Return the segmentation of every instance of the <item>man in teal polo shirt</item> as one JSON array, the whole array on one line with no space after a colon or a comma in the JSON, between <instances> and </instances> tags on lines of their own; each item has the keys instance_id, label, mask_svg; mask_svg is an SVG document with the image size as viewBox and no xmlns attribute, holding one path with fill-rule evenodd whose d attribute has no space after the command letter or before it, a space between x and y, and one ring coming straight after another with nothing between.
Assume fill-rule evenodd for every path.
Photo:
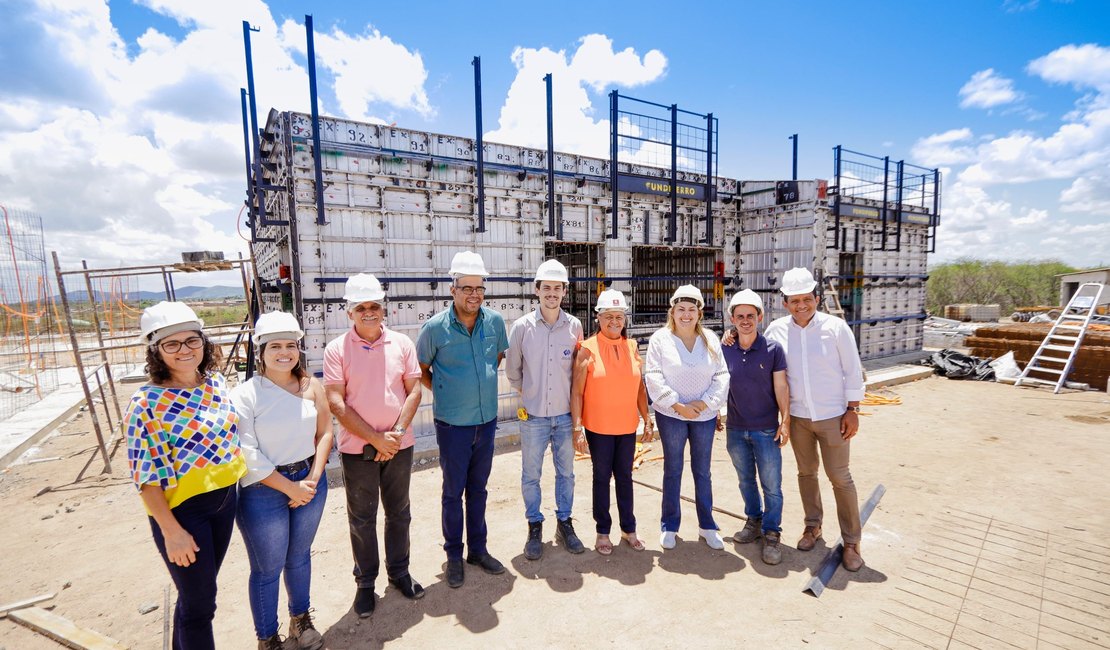
<instances>
[{"instance_id":1,"label":"man in teal polo shirt","mask_svg":"<svg viewBox=\"0 0 1110 650\"><path fill-rule=\"evenodd\" d=\"M422 383L432 391L436 434L443 476L442 497L442 526L448 560L446 574L448 585L453 588L461 586L464 580L463 549L463 497L466 501L467 563L477 565L490 574L503 574L505 567L488 553L485 514L487 494L486 487L492 464L498 405L498 367L508 347L508 340L503 317L495 311L483 306L485 291L484 279L488 274L480 255L464 250L454 256L451 266L453 304L427 321L420 331L416 344L418 360L422 371Z\"/></svg>"}]
</instances>

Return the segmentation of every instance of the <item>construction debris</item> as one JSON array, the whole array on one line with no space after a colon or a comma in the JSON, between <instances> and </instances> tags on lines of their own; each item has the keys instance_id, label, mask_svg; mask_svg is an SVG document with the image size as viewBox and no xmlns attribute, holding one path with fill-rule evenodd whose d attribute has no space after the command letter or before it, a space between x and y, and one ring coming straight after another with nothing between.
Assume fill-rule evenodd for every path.
<instances>
[{"instance_id":1,"label":"construction debris","mask_svg":"<svg viewBox=\"0 0 1110 650\"><path fill-rule=\"evenodd\" d=\"M7 617L10 612L35 605L42 602L53 599L57 593L48 593L3 605L0 605L0 618Z\"/></svg>"},{"instance_id":2,"label":"construction debris","mask_svg":"<svg viewBox=\"0 0 1110 650\"><path fill-rule=\"evenodd\" d=\"M82 628L65 618L37 607L30 607L11 612L9 618L70 648L81 650L126 650L125 646L113 639L86 628Z\"/></svg>"}]
</instances>

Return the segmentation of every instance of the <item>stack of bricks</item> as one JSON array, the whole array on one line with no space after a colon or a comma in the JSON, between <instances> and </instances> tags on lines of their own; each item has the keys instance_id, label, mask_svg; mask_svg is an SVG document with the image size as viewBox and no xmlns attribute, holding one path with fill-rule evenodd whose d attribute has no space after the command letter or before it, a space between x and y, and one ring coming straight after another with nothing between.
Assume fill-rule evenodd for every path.
<instances>
[{"instance_id":1,"label":"stack of bricks","mask_svg":"<svg viewBox=\"0 0 1110 650\"><path fill-rule=\"evenodd\" d=\"M969 349L972 356L987 358L997 358L1009 351L1013 351L1015 359L1021 367L1025 366L1036 351L1051 327L1051 323L1020 323L1004 325L995 325L978 328L973 336L966 339L965 344ZM1087 331L1082 341L1067 381L1081 382L1100 389L1106 385L1110 374L1110 331L1092 328ZM1052 374L1034 372L1030 376L1053 381L1058 378ZM1046 356L1061 356L1066 353L1051 350ZM1043 364L1054 368L1056 364Z\"/></svg>"}]
</instances>

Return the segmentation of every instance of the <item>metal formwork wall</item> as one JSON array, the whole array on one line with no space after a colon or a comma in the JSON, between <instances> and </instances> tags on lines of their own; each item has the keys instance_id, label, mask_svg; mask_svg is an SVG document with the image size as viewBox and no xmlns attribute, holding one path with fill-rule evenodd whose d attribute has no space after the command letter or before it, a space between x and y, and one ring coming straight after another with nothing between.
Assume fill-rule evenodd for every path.
<instances>
[{"instance_id":1,"label":"metal formwork wall","mask_svg":"<svg viewBox=\"0 0 1110 650\"><path fill-rule=\"evenodd\" d=\"M847 321L854 328L862 359L874 359L920 350L922 346L927 253L930 235L926 210L904 206L899 250L882 250L883 224L859 206L872 207L877 215L880 209L865 199L853 199L857 216L840 216L838 229L824 181L798 181L796 202L776 203L776 181L746 181L741 184L740 232L735 245L726 255L735 257L738 274L732 287L751 288L762 296L768 313L765 322L787 315L778 289L783 272L796 266L812 269L823 293L829 289L831 279Z\"/></svg>"},{"instance_id":2,"label":"metal formwork wall","mask_svg":"<svg viewBox=\"0 0 1110 650\"><path fill-rule=\"evenodd\" d=\"M570 268L572 285L567 306L591 331L593 298L608 285L631 295L631 323L656 323L659 296L683 283L697 284L707 294L707 316L721 323L724 278L734 271L721 253L726 232L737 232L736 180L715 178L713 242L706 242L706 202L687 198L677 199L675 242L665 242L671 199L665 195L620 192L614 230L611 208L610 161L556 152L554 213L548 213L546 151L493 143L483 145L485 220L479 220L474 140L331 118L320 118L324 219L318 217L311 117L298 113L270 111L261 144L266 218L256 221L253 248L263 310L284 309L298 314L306 331L305 348L310 372L321 372L324 346L349 327L342 298L344 280L358 272L372 272L386 284L388 324L415 340L424 321L450 304L448 271L453 254L468 249L480 253L488 269L486 304L503 315L508 325L535 307L532 274L545 257L559 258ZM519 399L501 376L499 419L514 418ZM669 170L620 162L618 172L669 181ZM431 434L431 396L427 394L417 421L418 436ZM705 176L683 171L680 182L705 183ZM635 271L651 262L653 278L641 280ZM649 334L659 325L654 324L638 334Z\"/></svg>"}]
</instances>

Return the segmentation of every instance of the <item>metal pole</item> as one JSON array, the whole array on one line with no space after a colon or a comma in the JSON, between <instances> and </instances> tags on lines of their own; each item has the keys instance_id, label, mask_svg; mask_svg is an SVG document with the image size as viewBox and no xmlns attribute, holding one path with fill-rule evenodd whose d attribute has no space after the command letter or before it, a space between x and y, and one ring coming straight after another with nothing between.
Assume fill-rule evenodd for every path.
<instances>
[{"instance_id":1,"label":"metal pole","mask_svg":"<svg viewBox=\"0 0 1110 650\"><path fill-rule=\"evenodd\" d=\"M250 33L259 31L258 27L253 29L245 19L243 25L243 30L249 102L249 113L254 156L253 167L256 207L261 224L266 222L265 192L259 192L256 186L262 182L262 174L260 161L261 155L257 117L256 92L254 82L252 54L250 38Z\"/></svg>"},{"instance_id":2,"label":"metal pole","mask_svg":"<svg viewBox=\"0 0 1110 650\"><path fill-rule=\"evenodd\" d=\"M715 184L713 176L714 170L714 116L710 112L706 117L707 121L706 174L706 218L705 243L712 246L713 242L714 228L712 207L713 207Z\"/></svg>"},{"instance_id":3,"label":"metal pole","mask_svg":"<svg viewBox=\"0 0 1110 650\"><path fill-rule=\"evenodd\" d=\"M837 193L836 198L833 204L834 222L835 229L834 234L834 242L833 249L839 249L840 229L840 202L843 195L841 180L841 145L834 146L834 173L836 181Z\"/></svg>"},{"instance_id":4,"label":"metal pole","mask_svg":"<svg viewBox=\"0 0 1110 650\"><path fill-rule=\"evenodd\" d=\"M904 170L904 160L899 160L897 167L897 195L896 218L896 242L894 251L900 251L900 238L902 230L902 208L903 198Z\"/></svg>"},{"instance_id":5,"label":"metal pole","mask_svg":"<svg viewBox=\"0 0 1110 650\"><path fill-rule=\"evenodd\" d=\"M787 139L792 139L793 143L793 155L792 176L792 180L798 180L798 134L796 133L791 136Z\"/></svg>"},{"instance_id":6,"label":"metal pole","mask_svg":"<svg viewBox=\"0 0 1110 650\"><path fill-rule=\"evenodd\" d=\"M93 316L94 329L96 333L99 347L104 348L104 339L101 331L99 313L96 306L96 300L88 269L87 261L81 260L82 267L87 289ZM122 415L120 409L107 355L102 349L100 355L105 369L106 375L114 401L114 406L118 421L122 422ZM104 406L109 428L113 427L108 411L107 400Z\"/></svg>"},{"instance_id":7,"label":"metal pole","mask_svg":"<svg viewBox=\"0 0 1110 650\"><path fill-rule=\"evenodd\" d=\"M618 239L618 177L619 135L618 109L619 95L618 90L613 90L610 94L610 120L611 128L610 161L611 209L611 225L610 232L606 237L610 239Z\"/></svg>"},{"instance_id":8,"label":"metal pole","mask_svg":"<svg viewBox=\"0 0 1110 650\"><path fill-rule=\"evenodd\" d=\"M99 419L93 406L93 400L85 373L68 299L56 251L52 251L52 256L56 272L56 279L60 298L65 312L71 345L74 353L75 366L80 378L86 402L89 407L89 413L98 443L98 448L104 462L104 473L112 473L112 468L101 429Z\"/></svg>"},{"instance_id":9,"label":"metal pole","mask_svg":"<svg viewBox=\"0 0 1110 650\"><path fill-rule=\"evenodd\" d=\"M881 212L882 229L881 234L881 250L885 251L887 248L887 233L888 219L887 219L889 203L889 156L885 156L884 161L883 194L883 200Z\"/></svg>"},{"instance_id":10,"label":"metal pole","mask_svg":"<svg viewBox=\"0 0 1110 650\"><path fill-rule=\"evenodd\" d=\"M479 56L475 56L472 61L474 68L474 81L475 103L477 173L478 226L475 232L485 232L485 207L484 202L485 198L484 179L484 150L482 116L481 77L481 62Z\"/></svg>"},{"instance_id":11,"label":"metal pole","mask_svg":"<svg viewBox=\"0 0 1110 650\"><path fill-rule=\"evenodd\" d=\"M256 226L254 216L254 198L255 194L251 169L250 124L249 126L247 90L240 88L243 128L246 182L246 199L248 214L248 221L252 242L256 237Z\"/></svg>"},{"instance_id":12,"label":"metal pole","mask_svg":"<svg viewBox=\"0 0 1110 650\"><path fill-rule=\"evenodd\" d=\"M313 135L312 133L315 174L316 222L319 226L326 224L324 201L322 165L322 158L318 104L316 65L314 42L313 20L311 15L306 15L305 19L311 112Z\"/></svg>"},{"instance_id":13,"label":"metal pole","mask_svg":"<svg viewBox=\"0 0 1110 650\"><path fill-rule=\"evenodd\" d=\"M671 168L670 191L670 220L668 226L668 243L674 244L677 239L677 120L677 104L671 104Z\"/></svg>"},{"instance_id":14,"label":"metal pole","mask_svg":"<svg viewBox=\"0 0 1110 650\"><path fill-rule=\"evenodd\" d=\"M939 220L941 182L939 168L933 169L934 179L933 215L930 217L931 229L931 239L930 246L927 252L931 253L935 253L936 241L936 230Z\"/></svg>"},{"instance_id":15,"label":"metal pole","mask_svg":"<svg viewBox=\"0 0 1110 650\"><path fill-rule=\"evenodd\" d=\"M248 318L252 325L256 323L260 310L260 305L258 302L257 292L251 290L246 270L246 266L242 261L242 254L239 253L241 275L246 299L248 307ZM253 336L248 335L245 345L245 354L247 359L246 378L248 379L252 377L254 373L253 342ZM252 260L252 275L254 266Z\"/></svg>"},{"instance_id":16,"label":"metal pole","mask_svg":"<svg viewBox=\"0 0 1110 650\"><path fill-rule=\"evenodd\" d=\"M547 178L548 200L548 229L546 235L555 236L555 208L554 151L553 128L553 97L552 74L548 73L544 78L546 89L547 135Z\"/></svg>"}]
</instances>

